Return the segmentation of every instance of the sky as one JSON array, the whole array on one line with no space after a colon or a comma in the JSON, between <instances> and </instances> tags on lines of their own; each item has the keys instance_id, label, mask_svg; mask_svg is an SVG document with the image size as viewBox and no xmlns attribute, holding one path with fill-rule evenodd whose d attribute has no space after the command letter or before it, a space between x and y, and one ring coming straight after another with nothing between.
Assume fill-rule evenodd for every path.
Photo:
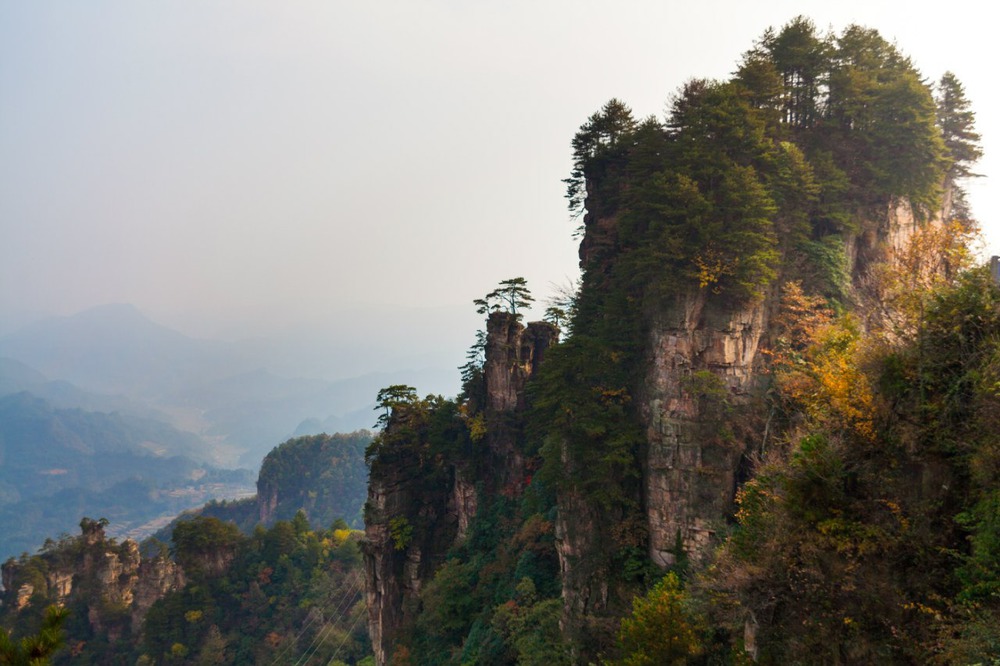
<instances>
[{"instance_id":1,"label":"sky","mask_svg":"<svg viewBox=\"0 0 1000 666\"><path fill-rule=\"evenodd\" d=\"M996 38L988 3L722 1L678 2L521 1L285 2L186 0L164 3L0 0L0 331L42 314L67 315L99 304L129 302L157 321L193 335L224 338L282 335L302 327L399 330L475 310L470 303L507 277L524 276L540 301L577 276L576 242L563 197L572 136L584 120L612 96L626 101L637 116L662 115L672 94L690 77L726 78L764 30L806 13L822 29L840 31L852 22L872 27L910 56L928 81L951 69L964 84L975 111L986 154L977 171L987 176L970 183L972 205L985 230L984 254L1000 253L1000 198L992 184L1000 175L1000 98L987 48Z\"/></svg>"}]
</instances>

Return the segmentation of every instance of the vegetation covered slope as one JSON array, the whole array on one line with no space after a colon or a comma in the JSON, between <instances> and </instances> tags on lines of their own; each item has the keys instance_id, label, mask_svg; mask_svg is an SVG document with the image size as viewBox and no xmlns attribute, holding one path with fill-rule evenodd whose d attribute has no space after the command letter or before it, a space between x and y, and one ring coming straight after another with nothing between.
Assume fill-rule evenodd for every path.
<instances>
[{"instance_id":1,"label":"vegetation covered slope","mask_svg":"<svg viewBox=\"0 0 1000 666\"><path fill-rule=\"evenodd\" d=\"M264 461L258 483L262 497L212 504L175 522L162 536L172 547L152 539L144 545L145 558L134 541L119 542L104 535L105 521L82 520L83 535L49 540L37 555L10 559L4 565L4 593L0 607L0 624L14 630L14 638L31 637L43 627L46 608L54 603L66 607L66 649L55 654L54 663L204 663L223 664L320 662L359 663L369 654L364 607L359 532L350 529L345 517L359 516L367 474L363 452L372 435L366 431L345 435L322 435L292 439L275 448Z\"/></svg>"},{"instance_id":2,"label":"vegetation covered slope","mask_svg":"<svg viewBox=\"0 0 1000 666\"><path fill-rule=\"evenodd\" d=\"M401 390L383 394L387 427L371 448L373 510L366 515L371 563L400 584L369 581L376 658L387 663L745 663L920 663L983 658L996 648L996 596L990 571L996 563L995 443L990 428L996 383L987 371L994 352L995 289L981 272L964 273L973 226L956 182L979 155L973 118L956 77L945 75L935 95L910 61L876 32L856 26L827 37L802 17L762 37L728 81L691 81L673 98L667 119L635 120L626 106L614 99L588 120L573 141L575 169L567 181L571 210L583 215L580 289L568 305L567 339L549 350L507 412L494 407L503 377L491 364L502 344L518 345L518 335L492 336L494 319L471 353L462 394L453 402ZM725 499L706 542L681 532L667 557L651 548L657 487L649 484L655 340L680 313L694 314L692 338L741 314L763 353L748 366L705 366L690 356L673 394L691 416L685 423L704 452L718 452L722 461L697 460L694 472L728 464L734 487L717 489ZM475 511L467 530L457 528L464 507ZM477 489L475 502L459 502L470 484Z\"/></svg>"},{"instance_id":3,"label":"vegetation covered slope","mask_svg":"<svg viewBox=\"0 0 1000 666\"><path fill-rule=\"evenodd\" d=\"M242 535L234 525L206 516L177 524L170 548L141 561L134 541L118 542L103 535L103 521L83 520L83 535L49 543L40 554L5 563L0 624L13 629L15 642L35 635L44 627L51 605L65 607L65 648L52 655L53 664L229 664L319 662L351 664L362 662L369 653L364 617L363 587L360 567L359 532L350 530L341 519L327 529L311 529L302 512L291 521L278 521L270 528L259 527L251 536Z\"/></svg>"},{"instance_id":4,"label":"vegetation covered slope","mask_svg":"<svg viewBox=\"0 0 1000 666\"><path fill-rule=\"evenodd\" d=\"M258 524L269 526L278 520L291 520L302 510L312 525L330 525L336 520L344 520L353 528L360 527L362 507L365 501L368 473L364 452L374 436L371 432L364 430L351 433L324 434L292 438L272 449L263 460L257 481L257 495L236 500L211 501L199 508L187 511L152 536L154 540L169 542L174 529L178 523L200 516L212 517L235 525L246 534L250 534Z\"/></svg>"},{"instance_id":5,"label":"vegetation covered slope","mask_svg":"<svg viewBox=\"0 0 1000 666\"><path fill-rule=\"evenodd\" d=\"M352 527L360 527L362 507L365 500L368 476L364 452L374 436L366 430L347 434L321 435L294 438L275 448L264 458L257 483L260 520L265 523L293 518L297 511L304 510L312 524L325 525L339 518L347 520Z\"/></svg>"}]
</instances>

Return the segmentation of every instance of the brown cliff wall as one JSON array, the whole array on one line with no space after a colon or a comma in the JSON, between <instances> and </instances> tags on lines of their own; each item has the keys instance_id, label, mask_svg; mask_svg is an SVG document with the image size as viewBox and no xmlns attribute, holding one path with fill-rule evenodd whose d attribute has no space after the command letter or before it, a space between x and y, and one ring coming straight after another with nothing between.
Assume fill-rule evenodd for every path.
<instances>
[{"instance_id":1,"label":"brown cliff wall","mask_svg":"<svg viewBox=\"0 0 1000 666\"><path fill-rule=\"evenodd\" d=\"M738 404L754 380L761 341L767 330L768 302L764 299L730 311L707 303L704 292L679 299L672 310L661 313L652 330L649 341L650 359L640 413L647 431L648 449L644 473L649 550L652 562L664 567L674 563L678 540L688 556L696 558L708 551L712 538L729 513L736 486L736 477L744 445L712 435L720 424L709 423L690 380L698 372L708 372L717 378L729 401Z\"/></svg>"}]
</instances>

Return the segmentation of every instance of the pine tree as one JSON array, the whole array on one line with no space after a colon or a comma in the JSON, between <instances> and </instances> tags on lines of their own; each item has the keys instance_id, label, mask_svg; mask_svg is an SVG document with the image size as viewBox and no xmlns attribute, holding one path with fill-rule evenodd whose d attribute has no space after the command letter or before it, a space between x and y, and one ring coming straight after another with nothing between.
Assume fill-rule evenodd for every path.
<instances>
[{"instance_id":1,"label":"pine tree","mask_svg":"<svg viewBox=\"0 0 1000 666\"><path fill-rule=\"evenodd\" d=\"M475 299L474 304L478 306L477 313L482 314L487 314L492 312L505 311L519 319L521 315L517 312L519 308L528 308L534 299L526 285L526 281L522 276L501 281L497 288L481 299Z\"/></svg>"},{"instance_id":2,"label":"pine tree","mask_svg":"<svg viewBox=\"0 0 1000 666\"><path fill-rule=\"evenodd\" d=\"M570 211L574 218L583 214L588 184L596 182L610 186L617 182L616 174L620 176L620 170L624 166L629 145L628 139L637 126L628 106L617 99L611 99L581 127L572 142L574 163L570 177L565 180Z\"/></svg>"},{"instance_id":3,"label":"pine tree","mask_svg":"<svg viewBox=\"0 0 1000 666\"><path fill-rule=\"evenodd\" d=\"M975 113L970 110L970 103L965 96L964 87L953 73L947 71L942 77L938 86L937 103L937 119L951 165L949 173L954 179L977 175L970 172L969 167L983 155L979 144L980 136L975 130Z\"/></svg>"},{"instance_id":4,"label":"pine tree","mask_svg":"<svg viewBox=\"0 0 1000 666\"><path fill-rule=\"evenodd\" d=\"M68 610L55 606L50 606L46 610L42 626L37 634L23 638L19 642L14 642L4 629L0 629L0 664L9 664L13 666L43 666L50 663L49 658L64 645L65 639L63 624L69 614Z\"/></svg>"}]
</instances>

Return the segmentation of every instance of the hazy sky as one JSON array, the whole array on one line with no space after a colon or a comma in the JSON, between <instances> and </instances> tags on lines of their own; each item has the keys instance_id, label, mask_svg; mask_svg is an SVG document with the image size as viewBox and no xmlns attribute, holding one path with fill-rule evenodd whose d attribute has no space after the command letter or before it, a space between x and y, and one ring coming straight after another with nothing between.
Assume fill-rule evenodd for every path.
<instances>
[{"instance_id":1,"label":"hazy sky","mask_svg":"<svg viewBox=\"0 0 1000 666\"><path fill-rule=\"evenodd\" d=\"M626 100L638 116L661 115L671 94L689 77L726 77L768 25L780 26L800 12L837 31L854 22L876 28L905 52L931 81L950 68L963 81L976 110L987 156L978 169L989 176L974 183L972 204L988 233L988 252L1000 253L1000 202L993 186L1000 163L1000 102L995 86L995 21L986 15L989 3L689 1L685 2L410 1L406 2L101 2L0 0L0 316L12 320L34 312L66 314L97 304L129 301L157 320L200 335L251 335L358 306L466 307L504 278L523 274L540 297L576 275L576 248L560 182L570 170L570 140L580 124L611 96Z\"/></svg>"}]
</instances>

